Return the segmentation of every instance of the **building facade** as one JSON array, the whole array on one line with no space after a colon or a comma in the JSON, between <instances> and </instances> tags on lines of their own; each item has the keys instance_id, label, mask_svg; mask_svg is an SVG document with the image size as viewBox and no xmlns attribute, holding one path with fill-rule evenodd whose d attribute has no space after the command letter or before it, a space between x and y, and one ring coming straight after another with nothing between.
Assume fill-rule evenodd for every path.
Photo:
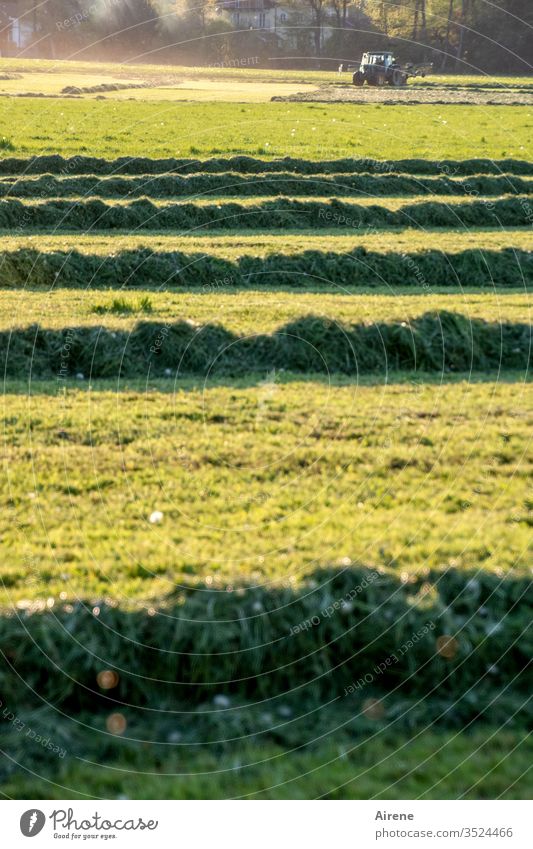
<instances>
[{"instance_id":1,"label":"building facade","mask_svg":"<svg viewBox=\"0 0 533 849\"><path fill-rule=\"evenodd\" d=\"M36 4L20 2L0 2L0 51L2 56L10 56L17 55L22 50L31 46L37 37L37 14L35 8Z\"/></svg>"}]
</instances>

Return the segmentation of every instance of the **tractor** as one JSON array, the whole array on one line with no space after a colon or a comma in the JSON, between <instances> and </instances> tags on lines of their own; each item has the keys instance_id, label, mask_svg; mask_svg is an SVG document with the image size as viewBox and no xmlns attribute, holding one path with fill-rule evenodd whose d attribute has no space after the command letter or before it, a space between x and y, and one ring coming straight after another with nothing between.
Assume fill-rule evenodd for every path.
<instances>
[{"instance_id":1,"label":"tractor","mask_svg":"<svg viewBox=\"0 0 533 849\"><path fill-rule=\"evenodd\" d=\"M369 86L382 86L386 84L396 87L405 86L409 77L424 76L432 70L432 65L427 63L419 65L408 64L403 66L396 60L392 52L365 52L358 68L343 65L339 66L339 72L348 71L353 72L352 81L355 86L363 86L366 81Z\"/></svg>"}]
</instances>

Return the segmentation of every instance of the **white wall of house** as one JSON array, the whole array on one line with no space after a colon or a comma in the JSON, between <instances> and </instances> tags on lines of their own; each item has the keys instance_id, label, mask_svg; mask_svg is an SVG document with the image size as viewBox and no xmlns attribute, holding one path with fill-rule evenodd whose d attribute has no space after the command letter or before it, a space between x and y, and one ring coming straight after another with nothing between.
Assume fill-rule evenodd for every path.
<instances>
[{"instance_id":1,"label":"white wall of house","mask_svg":"<svg viewBox=\"0 0 533 849\"><path fill-rule=\"evenodd\" d=\"M289 13L288 9L281 7L275 7L262 10L236 9L231 13L231 20L234 27L238 29L265 29L271 31L275 31L286 25L289 19Z\"/></svg>"},{"instance_id":2,"label":"white wall of house","mask_svg":"<svg viewBox=\"0 0 533 849\"><path fill-rule=\"evenodd\" d=\"M18 49L23 48L31 44L34 38L34 31L33 24L30 20L15 18L10 18L10 23L9 38Z\"/></svg>"},{"instance_id":3,"label":"white wall of house","mask_svg":"<svg viewBox=\"0 0 533 849\"><path fill-rule=\"evenodd\" d=\"M259 29L268 31L277 34L278 38L287 44L296 43L298 35L298 28L309 28L312 24L312 17L309 9L303 8L297 10L293 7L278 5L273 8L264 9L261 0L257 1L256 8L234 8L225 12L235 30ZM326 12L322 29L322 38L324 39L332 33L330 21L332 16Z\"/></svg>"}]
</instances>

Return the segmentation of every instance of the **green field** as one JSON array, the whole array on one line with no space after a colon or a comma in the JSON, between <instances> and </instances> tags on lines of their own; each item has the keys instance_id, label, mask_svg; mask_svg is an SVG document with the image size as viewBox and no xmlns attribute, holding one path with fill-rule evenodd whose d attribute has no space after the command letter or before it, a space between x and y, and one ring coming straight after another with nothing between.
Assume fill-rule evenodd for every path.
<instances>
[{"instance_id":1,"label":"green field","mask_svg":"<svg viewBox=\"0 0 533 849\"><path fill-rule=\"evenodd\" d=\"M531 152L531 130L533 119L529 106L417 106L406 119L405 107L374 104L367 106L270 103L266 104L133 102L21 99L0 98L0 120L10 144L9 155L25 156L55 153L66 155L84 154L94 156L199 157L243 155L272 158L289 156L322 159L373 157L384 160L401 158L458 159L474 157L497 159L512 158L527 159Z\"/></svg>"},{"instance_id":2,"label":"green field","mask_svg":"<svg viewBox=\"0 0 533 849\"><path fill-rule=\"evenodd\" d=\"M451 384L429 383L415 376L412 382L376 386L302 381L290 375L266 373L226 386L199 379L183 386L170 381L134 391L120 384L96 384L90 392L57 384L44 396L34 383L28 392L5 396L10 408L5 433L9 478L5 481L2 536L12 553L11 564L3 566L4 604L22 598L115 596L160 599L181 582L203 582L209 576L220 585L244 582L296 581L312 567L341 565L344 561L420 571L451 566L522 572L527 569L528 515L528 386L521 375L498 381L469 382L468 375ZM162 524L152 527L147 520L155 509L165 514ZM27 557L36 572L27 586ZM88 539L93 566L85 559ZM36 533L42 522L47 536Z\"/></svg>"},{"instance_id":3,"label":"green field","mask_svg":"<svg viewBox=\"0 0 533 849\"><path fill-rule=\"evenodd\" d=\"M468 290L461 293L402 294L361 290L362 297L354 301L342 294L296 292L286 293L253 290L240 292L228 285L207 289L201 293L151 292L146 295L133 294L117 295L117 291L91 292L56 288L50 293L23 291L4 291L0 293L0 333L7 329L15 330L21 327L20 317L24 316L24 326L38 323L44 328L81 327L102 326L113 330L131 331L141 319L166 323L186 320L197 326L215 323L241 336L274 332L286 324L309 316L320 317L349 325L412 321L426 313L452 310L470 319L481 319L488 322L514 323L529 322L533 306L531 295L522 291L472 294Z\"/></svg>"},{"instance_id":4,"label":"green field","mask_svg":"<svg viewBox=\"0 0 533 849\"><path fill-rule=\"evenodd\" d=\"M110 768L82 762L67 767L62 762L52 778L42 782L30 775L6 781L4 795L36 799L90 798L197 799L235 798L240 799L305 799L316 798L341 799L457 799L528 799L528 779L532 754L530 742L523 736L490 728L486 731L460 734L424 732L412 743L407 742L399 749L392 736L377 735L365 743L318 747L309 751L300 750L288 755L282 747L272 744L243 748L239 755L188 755L185 770L182 756L158 756L145 750Z\"/></svg>"},{"instance_id":5,"label":"green field","mask_svg":"<svg viewBox=\"0 0 533 849\"><path fill-rule=\"evenodd\" d=\"M3 377L3 477L1 485L0 702L0 790L7 798L527 798L531 791L531 701L526 672L531 653L531 290L533 286L531 112L530 106L268 103L278 88L331 83L328 73L49 63L1 59L0 70L22 76L1 81L0 238L0 361ZM531 90L531 78L459 78L417 80L420 89ZM63 96L62 88L140 81L152 87ZM374 671L393 655L397 660L384 674Z\"/></svg>"},{"instance_id":6,"label":"green field","mask_svg":"<svg viewBox=\"0 0 533 849\"><path fill-rule=\"evenodd\" d=\"M202 79L213 82L234 80L241 84L254 81L326 83L336 76L335 72L328 71L264 69L252 66L246 67L216 67L165 66L153 64L72 61L36 60L18 57L18 58L0 58L0 71L7 73L18 73L36 75L30 78L37 89L42 82L39 77L45 77L72 74L78 74L92 83L98 83L107 75L117 79L132 78L156 81L177 79L187 81ZM421 87L434 85L443 86L478 87L499 88L504 87L526 89L531 89L533 85L529 77L503 75L499 76L487 75L445 75L440 74L425 78L418 78L410 81L410 85Z\"/></svg>"},{"instance_id":7,"label":"green field","mask_svg":"<svg viewBox=\"0 0 533 849\"><path fill-rule=\"evenodd\" d=\"M261 257L279 254L289 256L307 251L320 251L324 253L347 253L362 248L368 251L376 250L382 253L419 253L432 249L450 257L469 249L476 249L486 254L491 250L512 249L527 250L531 243L531 234L525 228L479 229L468 231L405 228L399 231L382 230L376 233L352 231L342 227L317 232L311 231L285 232L273 234L260 231L200 235L192 234L115 232L111 235L104 233L42 233L31 235L6 233L2 235L2 260L6 262L5 253L20 250L35 250L48 256L53 252L92 254L101 257L116 257L118 252L146 250L150 253L165 252L176 252L200 254L235 261L244 256Z\"/></svg>"}]
</instances>

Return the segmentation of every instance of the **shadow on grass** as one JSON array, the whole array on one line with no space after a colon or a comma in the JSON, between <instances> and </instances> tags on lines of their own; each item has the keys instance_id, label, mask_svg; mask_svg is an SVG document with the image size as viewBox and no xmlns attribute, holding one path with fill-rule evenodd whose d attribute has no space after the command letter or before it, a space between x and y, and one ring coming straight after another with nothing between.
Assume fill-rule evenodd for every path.
<instances>
[{"instance_id":1,"label":"shadow on grass","mask_svg":"<svg viewBox=\"0 0 533 849\"><path fill-rule=\"evenodd\" d=\"M393 692L406 698L459 699L474 690L501 692L502 700L527 691L526 673L533 648L530 625L532 603L529 578L452 570L409 576L407 582L391 570L352 566L315 570L298 588L244 586L228 588L204 584L177 587L174 593L156 603L124 609L104 600L57 604L51 611L39 601L22 605L0 616L0 637L6 663L0 673L0 688L20 705L40 699L75 710L109 710L120 705L151 710L155 704L180 711L216 699L206 710L209 715L217 712L216 696L221 693L238 701L287 699L306 704L375 692ZM111 690L98 685L98 674L109 668L117 674Z\"/></svg>"},{"instance_id":2,"label":"shadow on grass","mask_svg":"<svg viewBox=\"0 0 533 849\"><path fill-rule=\"evenodd\" d=\"M369 763L374 763L381 739L394 753L411 735L469 731L492 727L519 738L533 722L527 674L532 650L530 627L532 603L529 578L450 570L402 579L389 570L354 566L315 570L298 588L239 586L231 589L204 584L179 588L153 608L126 610L100 600L5 612L0 618L0 637L5 661L0 670L3 715L0 731L4 775L20 773L20 766L55 779L85 759L99 765L97 781L105 780L106 765L116 773L232 771L234 765L221 766L217 759L239 751L247 762L268 760L288 750L312 752L325 744L335 746L334 759L349 747L370 744ZM422 745L424 759L441 744ZM459 746L462 763L467 737Z\"/></svg>"}]
</instances>

